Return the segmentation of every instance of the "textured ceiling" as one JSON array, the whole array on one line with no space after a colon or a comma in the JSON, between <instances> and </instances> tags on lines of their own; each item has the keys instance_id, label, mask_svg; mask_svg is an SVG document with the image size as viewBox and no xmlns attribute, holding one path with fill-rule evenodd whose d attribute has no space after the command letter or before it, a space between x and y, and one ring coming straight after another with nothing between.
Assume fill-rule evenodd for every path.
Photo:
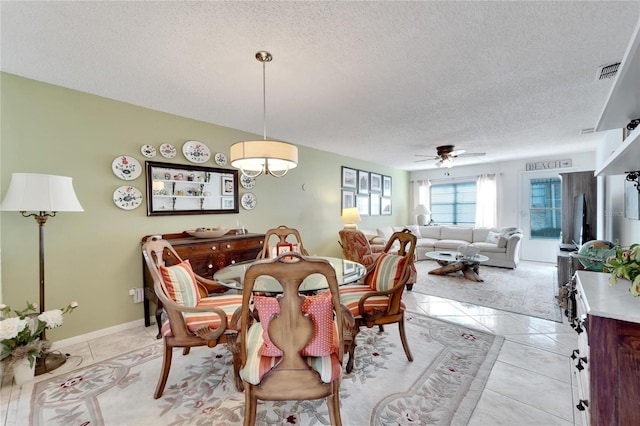
<instances>
[{"instance_id":1,"label":"textured ceiling","mask_svg":"<svg viewBox=\"0 0 640 426\"><path fill-rule=\"evenodd\" d=\"M435 154L435 146L448 144L474 152L487 152L486 156L456 160L459 165L594 150L598 135L580 135L581 129L595 126L614 80L595 81L597 67L621 60L640 15L640 2L150 2L0 2L1 27L1 69L6 72L158 110L262 135L262 66L253 58L257 50L269 50L275 59L266 66L267 102L267 132L269 137L407 170L432 168L436 161L416 162L415 154Z\"/></svg>"}]
</instances>

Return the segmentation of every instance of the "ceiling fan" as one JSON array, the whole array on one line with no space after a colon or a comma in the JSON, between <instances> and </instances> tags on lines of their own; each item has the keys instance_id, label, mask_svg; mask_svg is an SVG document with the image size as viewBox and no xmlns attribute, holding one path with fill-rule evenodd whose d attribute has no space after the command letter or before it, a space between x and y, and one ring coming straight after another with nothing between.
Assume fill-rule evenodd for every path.
<instances>
[{"instance_id":1,"label":"ceiling fan","mask_svg":"<svg viewBox=\"0 0 640 426\"><path fill-rule=\"evenodd\" d=\"M416 154L416 157L427 157L427 158L416 160L416 162L426 161L433 160L439 160L436 164L437 167L447 167L449 168L453 166L453 159L459 157L463 157L484 156L486 153L469 153L462 149L458 149L456 150L454 145L443 145L437 147L437 155L433 156L420 154Z\"/></svg>"}]
</instances>

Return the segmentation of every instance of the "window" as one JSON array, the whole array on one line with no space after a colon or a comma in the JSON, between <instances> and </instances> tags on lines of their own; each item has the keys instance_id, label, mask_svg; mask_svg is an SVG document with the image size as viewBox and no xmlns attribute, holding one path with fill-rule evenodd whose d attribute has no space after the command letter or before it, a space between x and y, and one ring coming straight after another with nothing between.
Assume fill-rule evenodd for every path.
<instances>
[{"instance_id":1,"label":"window","mask_svg":"<svg viewBox=\"0 0 640 426\"><path fill-rule=\"evenodd\" d=\"M531 179L530 184L530 227L532 239L559 239L560 237L562 223L561 212L562 208L561 201L561 180L558 176L557 178Z\"/></svg>"},{"instance_id":2,"label":"window","mask_svg":"<svg viewBox=\"0 0 640 426\"><path fill-rule=\"evenodd\" d=\"M464 183L436 184L431 186L431 206L432 218L435 223L440 224L475 225L476 195L476 182L462 182Z\"/></svg>"}]
</instances>

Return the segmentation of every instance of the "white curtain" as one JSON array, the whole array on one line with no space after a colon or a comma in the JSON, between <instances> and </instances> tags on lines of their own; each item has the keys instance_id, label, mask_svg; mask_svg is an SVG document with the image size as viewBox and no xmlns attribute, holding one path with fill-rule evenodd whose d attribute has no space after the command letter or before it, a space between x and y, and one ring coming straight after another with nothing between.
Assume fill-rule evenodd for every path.
<instances>
[{"instance_id":1,"label":"white curtain","mask_svg":"<svg viewBox=\"0 0 640 426\"><path fill-rule=\"evenodd\" d=\"M431 210L430 199L430 191L431 181L427 179L428 180L417 180L413 182L413 188L412 194L413 200L413 207L410 213L412 213L419 204L422 204Z\"/></svg>"},{"instance_id":2,"label":"white curtain","mask_svg":"<svg viewBox=\"0 0 640 426\"><path fill-rule=\"evenodd\" d=\"M487 227L489 228L496 227L497 221L497 191L496 174L483 174L478 177L477 182L476 216L475 225L477 227Z\"/></svg>"}]
</instances>

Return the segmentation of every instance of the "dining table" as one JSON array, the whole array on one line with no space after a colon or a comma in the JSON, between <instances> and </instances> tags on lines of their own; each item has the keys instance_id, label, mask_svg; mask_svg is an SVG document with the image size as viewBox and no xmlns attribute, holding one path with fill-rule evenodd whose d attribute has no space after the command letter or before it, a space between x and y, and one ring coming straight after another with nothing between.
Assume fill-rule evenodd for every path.
<instances>
[{"instance_id":1,"label":"dining table","mask_svg":"<svg viewBox=\"0 0 640 426\"><path fill-rule=\"evenodd\" d=\"M231 264L215 272L213 278L217 283L228 288L240 291L243 289L245 273L251 266L257 262L261 262L268 261L268 259L255 259ZM340 258L323 256L307 256L307 258L314 259L323 259L328 261L333 267L336 272L336 279L339 286L357 282L361 278L366 274L366 269L362 264L352 261ZM317 274L312 274L305 278L300 287L300 292L304 294L311 294L328 288L328 284L324 276ZM266 293L282 293L282 288L275 278L268 276L259 276L254 285L253 292Z\"/></svg>"}]
</instances>

